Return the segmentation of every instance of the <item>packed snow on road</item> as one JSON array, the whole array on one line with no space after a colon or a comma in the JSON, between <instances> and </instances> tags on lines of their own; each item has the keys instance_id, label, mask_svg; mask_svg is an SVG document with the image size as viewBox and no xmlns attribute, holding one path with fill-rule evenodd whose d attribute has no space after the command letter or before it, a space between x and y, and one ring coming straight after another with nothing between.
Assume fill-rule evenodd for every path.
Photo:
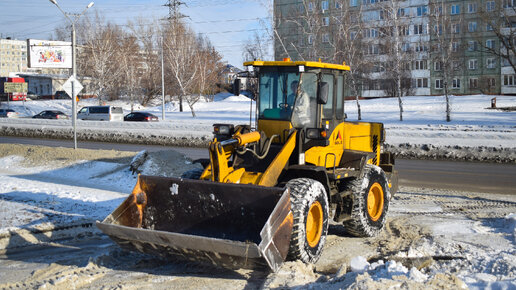
<instances>
[{"instance_id":1,"label":"packed snow on road","mask_svg":"<svg viewBox=\"0 0 516 290\"><path fill-rule=\"evenodd\" d=\"M264 270L228 270L185 261L169 260L124 251L96 229L94 221L104 219L128 196L136 182L136 176L131 170L131 163L137 162L139 171L144 174L178 177L184 172L199 166L181 154L171 150L149 153L142 159L143 153L0 144L0 288L161 288L210 289L275 288L368 289L401 288L424 289L433 288L516 289L516 196L419 188L401 187L390 203L388 219L384 231L376 238L352 238L337 224L331 224L322 256L316 264L308 265L298 262L287 262L275 274ZM458 96L453 98L452 123L444 122L444 105L441 97L424 97L406 98L404 122L397 122L396 99L362 101L363 120L385 122L387 131L387 141L392 148L400 148L398 154L416 154L419 149L433 159L432 154L449 154L451 158L470 151L485 154L487 161L514 162L516 147L516 113L488 109L490 96ZM159 138L196 139L201 144L211 138L212 123L249 123L249 99L233 96L196 104L197 117L193 118L189 112L178 112L176 103L167 104L165 120L157 123L79 122L79 131L86 136L116 136L120 138ZM1 132L11 131L42 132L57 134L70 131L70 121L20 119L0 119ZM28 116L48 108L60 109L69 114L70 106L66 101L42 101L16 105ZM355 102L346 102L348 120L357 120ZM498 98L498 104L515 104L516 97ZM139 108L161 116L160 107ZM128 111L130 104L115 103ZM488 156L500 156L496 160Z\"/></svg>"}]
</instances>

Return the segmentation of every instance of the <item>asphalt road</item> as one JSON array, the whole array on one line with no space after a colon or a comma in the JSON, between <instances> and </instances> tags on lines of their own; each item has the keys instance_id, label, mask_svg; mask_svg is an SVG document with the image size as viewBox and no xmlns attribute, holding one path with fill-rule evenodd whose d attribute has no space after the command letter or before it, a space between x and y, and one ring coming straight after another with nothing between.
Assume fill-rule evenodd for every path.
<instances>
[{"instance_id":1,"label":"asphalt road","mask_svg":"<svg viewBox=\"0 0 516 290\"><path fill-rule=\"evenodd\" d=\"M470 192L483 193L516 194L516 164L503 164L483 163L461 162L439 161L419 160L406 160L400 159L396 161L396 167L399 173L401 186L406 186L453 190ZM145 149L149 151L159 151L170 147L151 145L124 144L78 141L78 148L132 151L140 151ZM0 143L40 145L55 147L73 147L73 141L27 138L8 137L0 136ZM194 148L174 147L174 149L188 156L193 159L204 158L208 158L208 150L200 148Z\"/></svg>"}]
</instances>

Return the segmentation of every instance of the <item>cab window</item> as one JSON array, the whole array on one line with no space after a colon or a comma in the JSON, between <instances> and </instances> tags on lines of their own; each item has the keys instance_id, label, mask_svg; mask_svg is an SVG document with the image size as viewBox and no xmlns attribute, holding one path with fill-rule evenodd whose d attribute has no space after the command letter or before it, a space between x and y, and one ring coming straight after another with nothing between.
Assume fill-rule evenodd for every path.
<instances>
[{"instance_id":1,"label":"cab window","mask_svg":"<svg viewBox=\"0 0 516 290\"><path fill-rule=\"evenodd\" d=\"M343 119L344 115L344 76L340 75L341 76L337 76L336 95L336 119L341 120Z\"/></svg>"},{"instance_id":2,"label":"cab window","mask_svg":"<svg viewBox=\"0 0 516 290\"><path fill-rule=\"evenodd\" d=\"M322 82L326 82L327 83L329 87L328 92L328 98L327 103L323 105L323 112L322 119L333 119L333 105L334 85L334 76L329 74L323 74L322 78Z\"/></svg>"}]
</instances>

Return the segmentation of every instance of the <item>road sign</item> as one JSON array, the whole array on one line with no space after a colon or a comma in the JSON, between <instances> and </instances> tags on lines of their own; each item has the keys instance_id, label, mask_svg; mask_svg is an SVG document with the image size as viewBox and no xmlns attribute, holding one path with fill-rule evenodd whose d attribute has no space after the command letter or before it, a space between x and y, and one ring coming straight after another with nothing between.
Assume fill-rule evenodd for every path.
<instances>
[{"instance_id":1,"label":"road sign","mask_svg":"<svg viewBox=\"0 0 516 290\"><path fill-rule=\"evenodd\" d=\"M4 85L4 92L7 93L26 93L28 90L28 84L26 83L15 83L5 82Z\"/></svg>"},{"instance_id":2,"label":"road sign","mask_svg":"<svg viewBox=\"0 0 516 290\"><path fill-rule=\"evenodd\" d=\"M82 84L73 76L71 76L63 85L62 87L65 92L70 96L73 98L72 87L72 83L74 83L75 91L75 95L78 95L79 93L83 88Z\"/></svg>"}]
</instances>

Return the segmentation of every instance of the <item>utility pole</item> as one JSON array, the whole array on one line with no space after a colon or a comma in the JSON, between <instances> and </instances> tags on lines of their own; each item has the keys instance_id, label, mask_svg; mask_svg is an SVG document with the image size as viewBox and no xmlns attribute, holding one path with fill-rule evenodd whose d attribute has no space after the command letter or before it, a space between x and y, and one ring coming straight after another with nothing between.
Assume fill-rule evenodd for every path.
<instances>
[{"instance_id":1,"label":"utility pole","mask_svg":"<svg viewBox=\"0 0 516 290\"><path fill-rule=\"evenodd\" d=\"M175 40L175 31L177 27L178 20L182 18L189 17L179 12L179 10L181 5L185 5L187 4L178 0L167 0L167 4L162 5L169 8L169 13L168 17L162 20L168 20L171 27L174 35L173 40ZM165 92L164 81L164 49L163 45L164 39L164 35L162 35L161 45L162 77L162 119L165 120L165 95L164 90ZM181 96L179 101L180 105L180 111L183 112L182 105L182 98Z\"/></svg>"}]
</instances>

